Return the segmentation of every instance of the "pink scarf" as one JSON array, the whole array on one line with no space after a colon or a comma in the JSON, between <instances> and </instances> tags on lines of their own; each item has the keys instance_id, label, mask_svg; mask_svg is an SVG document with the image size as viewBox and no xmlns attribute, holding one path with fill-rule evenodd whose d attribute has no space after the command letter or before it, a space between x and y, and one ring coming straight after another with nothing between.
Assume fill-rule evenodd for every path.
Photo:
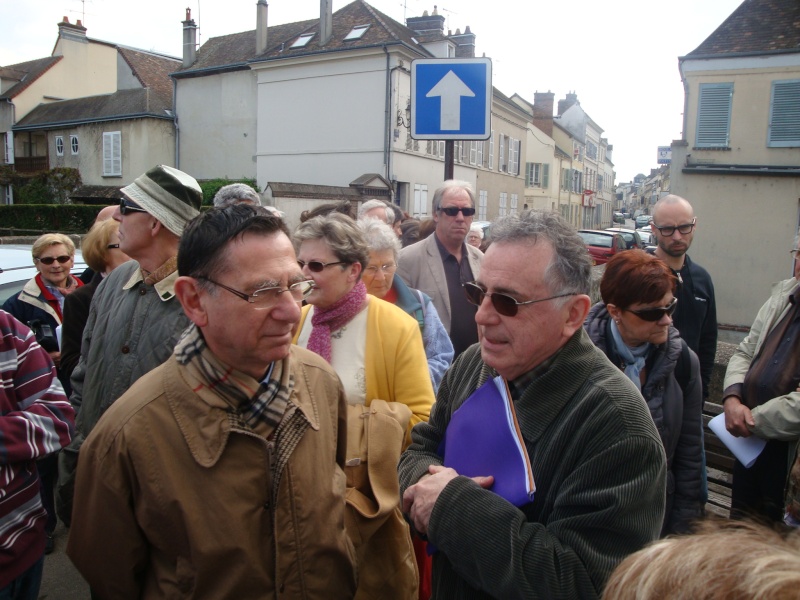
<instances>
[{"instance_id":1,"label":"pink scarf","mask_svg":"<svg viewBox=\"0 0 800 600\"><path fill-rule=\"evenodd\" d=\"M367 292L364 282L360 280L353 289L332 305L325 309L314 307L314 313L312 317L312 330L308 341L307 348L331 362L331 332L339 329L345 325L359 313L365 301Z\"/></svg>"}]
</instances>

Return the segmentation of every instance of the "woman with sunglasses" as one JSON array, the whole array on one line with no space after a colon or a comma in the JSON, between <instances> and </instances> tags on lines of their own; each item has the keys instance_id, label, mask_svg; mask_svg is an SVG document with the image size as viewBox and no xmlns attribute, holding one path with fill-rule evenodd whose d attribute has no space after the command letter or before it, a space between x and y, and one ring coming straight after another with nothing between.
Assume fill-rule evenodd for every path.
<instances>
[{"instance_id":1,"label":"woman with sunglasses","mask_svg":"<svg viewBox=\"0 0 800 600\"><path fill-rule=\"evenodd\" d=\"M661 438L666 452L668 472L666 506L661 535L687 532L692 521L703 515L702 491L705 475L702 457L703 450L702 393L698 359L681 338L671 319L677 302L674 296L677 279L665 263L641 250L630 250L618 254L606 264L600 287L603 301L591 308L584 326L596 346L625 373L642 393Z\"/></svg>"},{"instance_id":2,"label":"woman with sunglasses","mask_svg":"<svg viewBox=\"0 0 800 600\"><path fill-rule=\"evenodd\" d=\"M308 297L295 336L295 343L317 353L330 363L341 379L348 401L348 446L346 459L347 497L346 527L355 547L359 566L359 587L356 597L408 598L417 596L418 582L410 531L401 513L397 464L402 450L410 441L410 429L416 423L428 420L434 395L418 322L398 307L368 294L362 276L369 263L369 251L363 235L355 221L341 213L311 218L299 226L292 237L304 276L314 281L314 289Z\"/></svg>"},{"instance_id":3,"label":"woman with sunglasses","mask_svg":"<svg viewBox=\"0 0 800 600\"><path fill-rule=\"evenodd\" d=\"M416 319L423 337L423 343L434 392L437 390L445 372L452 362L454 353L451 341L430 298L418 290L408 287L401 278L396 276L397 260L401 247L400 241L392 229L385 223L377 219L366 219L358 222L369 249L369 262L362 275L362 279L367 287L367 292L373 296L394 304Z\"/></svg>"}]
</instances>

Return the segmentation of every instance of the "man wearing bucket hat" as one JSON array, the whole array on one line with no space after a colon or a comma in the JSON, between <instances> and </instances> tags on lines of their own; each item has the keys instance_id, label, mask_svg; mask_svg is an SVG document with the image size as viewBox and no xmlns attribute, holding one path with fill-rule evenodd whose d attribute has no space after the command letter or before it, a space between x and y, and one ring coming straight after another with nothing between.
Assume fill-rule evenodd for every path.
<instances>
[{"instance_id":1,"label":"man wearing bucket hat","mask_svg":"<svg viewBox=\"0 0 800 600\"><path fill-rule=\"evenodd\" d=\"M140 377L167 360L184 329L190 324L175 296L174 285L177 276L177 253L179 239L186 224L198 214L203 192L193 177L172 167L160 165L151 169L121 190L122 196L113 218L119 222L120 249L133 259L113 271L98 287L92 302L81 346L81 358L72 375L73 393L70 399L77 412L76 431L71 443L60 456L60 472L57 499L57 513L66 524L70 525L75 475L80 447L104 411Z\"/></svg>"}]
</instances>

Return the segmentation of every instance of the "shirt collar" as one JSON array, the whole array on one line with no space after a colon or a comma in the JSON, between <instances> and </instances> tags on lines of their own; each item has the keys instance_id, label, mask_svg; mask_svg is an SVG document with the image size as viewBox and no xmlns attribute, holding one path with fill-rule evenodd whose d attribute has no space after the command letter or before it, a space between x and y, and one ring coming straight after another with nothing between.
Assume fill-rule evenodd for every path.
<instances>
[{"instance_id":1,"label":"shirt collar","mask_svg":"<svg viewBox=\"0 0 800 600\"><path fill-rule=\"evenodd\" d=\"M175 294L174 289L174 285L179 275L177 269L155 284L154 287L160 299L165 302L172 299ZM124 284L123 289L127 290L131 289L140 283L144 283L144 277L141 268L136 268L128 281Z\"/></svg>"}]
</instances>

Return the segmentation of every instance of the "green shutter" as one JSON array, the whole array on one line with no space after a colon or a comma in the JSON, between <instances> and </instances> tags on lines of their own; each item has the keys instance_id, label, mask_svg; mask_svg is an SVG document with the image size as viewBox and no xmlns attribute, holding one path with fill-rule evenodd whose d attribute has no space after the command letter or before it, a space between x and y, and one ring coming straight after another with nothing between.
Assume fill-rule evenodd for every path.
<instances>
[{"instance_id":1,"label":"green shutter","mask_svg":"<svg viewBox=\"0 0 800 600\"><path fill-rule=\"evenodd\" d=\"M542 188L547 189L549 188L549 164L543 164L542 169L543 167L542 176Z\"/></svg>"}]
</instances>

